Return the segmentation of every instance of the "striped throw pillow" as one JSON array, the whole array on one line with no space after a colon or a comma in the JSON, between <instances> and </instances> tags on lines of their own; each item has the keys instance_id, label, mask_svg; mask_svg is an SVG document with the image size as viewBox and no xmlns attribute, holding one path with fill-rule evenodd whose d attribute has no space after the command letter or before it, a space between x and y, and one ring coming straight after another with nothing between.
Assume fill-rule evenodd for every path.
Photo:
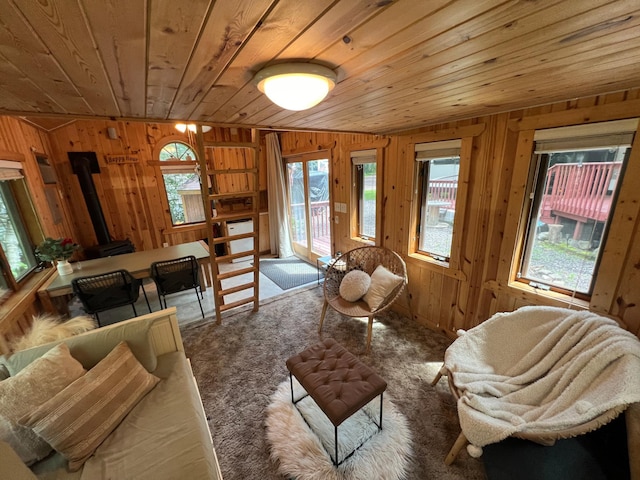
<instances>
[{"instance_id":1,"label":"striped throw pillow","mask_svg":"<svg viewBox=\"0 0 640 480\"><path fill-rule=\"evenodd\" d=\"M31 430L20 425L19 420L30 412L34 411L69 385L85 374L85 370L79 362L72 357L66 344L61 344L52 348L14 376L0 382L0 440L5 440L27 465L34 463L48 455L51 451L51 446ZM0 464L4 460L0 456Z\"/></svg>"},{"instance_id":2,"label":"striped throw pillow","mask_svg":"<svg viewBox=\"0 0 640 480\"><path fill-rule=\"evenodd\" d=\"M120 342L108 355L82 377L71 384L31 413L24 416L19 420L20 424L29 427L69 461L69 471L77 471L137 403L158 383L159 379L146 371L133 355L126 342Z\"/></svg>"}]
</instances>

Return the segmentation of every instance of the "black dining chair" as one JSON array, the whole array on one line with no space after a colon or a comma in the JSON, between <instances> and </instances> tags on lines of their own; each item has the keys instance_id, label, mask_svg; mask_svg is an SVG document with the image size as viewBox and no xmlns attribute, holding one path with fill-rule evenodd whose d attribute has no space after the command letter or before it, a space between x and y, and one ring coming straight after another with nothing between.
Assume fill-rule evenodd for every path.
<instances>
[{"instance_id":1,"label":"black dining chair","mask_svg":"<svg viewBox=\"0 0 640 480\"><path fill-rule=\"evenodd\" d=\"M194 255L165 261L160 261L152 263L151 268L151 275L156 284L161 307L167 308L166 295L192 289L195 290L203 319L205 317L201 301L203 294L199 279L199 265Z\"/></svg>"},{"instance_id":2,"label":"black dining chair","mask_svg":"<svg viewBox=\"0 0 640 480\"><path fill-rule=\"evenodd\" d=\"M126 305L131 305L135 316L137 316L135 304L139 297L141 287L150 313L152 311L141 280L135 278L126 270L118 270L102 274L75 278L71 283L73 291L78 297L87 313L95 316L98 326L102 326L98 314L107 310Z\"/></svg>"}]
</instances>

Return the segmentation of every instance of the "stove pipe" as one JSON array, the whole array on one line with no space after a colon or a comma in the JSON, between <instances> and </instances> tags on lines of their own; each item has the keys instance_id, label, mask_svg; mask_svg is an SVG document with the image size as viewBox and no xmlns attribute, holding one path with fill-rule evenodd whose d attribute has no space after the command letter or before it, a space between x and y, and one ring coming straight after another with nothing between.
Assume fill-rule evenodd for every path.
<instances>
[{"instance_id":1,"label":"stove pipe","mask_svg":"<svg viewBox=\"0 0 640 480\"><path fill-rule=\"evenodd\" d=\"M99 245L109 244L111 240L109 232L92 176L92 173L100 173L99 166L95 152L68 152L68 156L72 165L73 173L77 175L89 214Z\"/></svg>"}]
</instances>

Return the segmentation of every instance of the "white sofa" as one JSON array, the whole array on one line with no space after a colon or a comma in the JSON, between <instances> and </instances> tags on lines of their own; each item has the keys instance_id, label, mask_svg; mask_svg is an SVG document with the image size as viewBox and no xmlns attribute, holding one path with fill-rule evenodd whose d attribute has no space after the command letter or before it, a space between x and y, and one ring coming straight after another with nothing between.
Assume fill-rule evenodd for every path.
<instances>
[{"instance_id":1,"label":"white sofa","mask_svg":"<svg viewBox=\"0 0 640 480\"><path fill-rule=\"evenodd\" d=\"M185 355L174 308L170 308L81 334L64 340L73 356L88 370L107 354L122 340L126 341L134 355L145 368L161 380L129 413L86 462L80 471L68 472L66 459L56 452L27 469L6 444L0 444L0 478L81 479L146 479L155 480L184 478L193 479L222 479L206 417L190 364ZM19 352L7 358L0 356L0 368L3 364L10 375L14 375L60 342L55 342Z\"/></svg>"}]
</instances>

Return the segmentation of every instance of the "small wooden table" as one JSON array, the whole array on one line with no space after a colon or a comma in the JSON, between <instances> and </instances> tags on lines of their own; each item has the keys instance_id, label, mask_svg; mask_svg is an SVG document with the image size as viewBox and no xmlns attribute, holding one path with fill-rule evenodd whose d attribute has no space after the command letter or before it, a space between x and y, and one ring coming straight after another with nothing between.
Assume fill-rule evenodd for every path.
<instances>
[{"instance_id":1,"label":"small wooden table","mask_svg":"<svg viewBox=\"0 0 640 480\"><path fill-rule=\"evenodd\" d=\"M51 277L38 291L38 296L45 310L55 314L62 313L54 304L53 298L67 295L72 293L71 283L73 279L88 276L97 275L121 269L126 269L136 278L141 279L150 278L151 274L150 268L152 263L156 261L164 261L191 255L195 257L201 266L201 272L200 279L202 291L211 285L210 268L210 255L206 243L199 241L167 247L77 262L73 264L74 270L72 274L60 276L56 271Z\"/></svg>"}]
</instances>

